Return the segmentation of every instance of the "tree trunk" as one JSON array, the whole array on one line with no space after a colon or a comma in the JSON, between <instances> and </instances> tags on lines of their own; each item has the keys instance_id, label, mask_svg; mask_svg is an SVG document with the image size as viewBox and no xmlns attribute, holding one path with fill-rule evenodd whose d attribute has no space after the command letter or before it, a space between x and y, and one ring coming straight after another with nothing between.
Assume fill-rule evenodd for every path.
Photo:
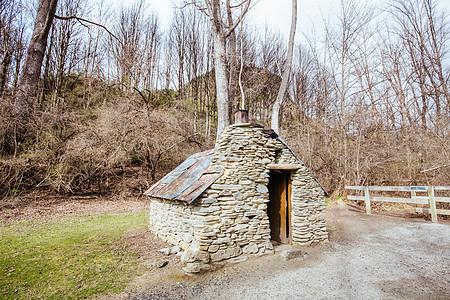
<instances>
[{"instance_id":1,"label":"tree trunk","mask_svg":"<svg viewBox=\"0 0 450 300\"><path fill-rule=\"evenodd\" d=\"M234 30L229 34L229 45L230 49L229 58L229 114L232 115L234 109L237 109L236 92L236 79L237 75L236 68L236 34ZM226 4L228 24L231 27L233 23L233 18L232 16L230 0L227 0Z\"/></svg>"},{"instance_id":2,"label":"tree trunk","mask_svg":"<svg viewBox=\"0 0 450 300\"><path fill-rule=\"evenodd\" d=\"M29 45L21 75L19 81L18 90L15 98L14 109L14 118L22 124L28 121L30 117L32 109L33 101L37 94L38 87L41 71L42 64L46 48L49 31L54 17L57 4L57 0L40 0L39 3L34 27L33 34Z\"/></svg>"},{"instance_id":3,"label":"tree trunk","mask_svg":"<svg viewBox=\"0 0 450 300\"><path fill-rule=\"evenodd\" d=\"M10 50L6 50L4 54L3 58L0 65L0 97L3 95L6 84L8 72L8 68L11 62L11 60L12 54Z\"/></svg>"},{"instance_id":4,"label":"tree trunk","mask_svg":"<svg viewBox=\"0 0 450 300\"><path fill-rule=\"evenodd\" d=\"M226 67L225 40L223 36L220 32L214 32L214 53L215 71L216 87L218 119L217 134L217 138L219 138L224 128L230 124L229 111L229 101Z\"/></svg>"},{"instance_id":5,"label":"tree trunk","mask_svg":"<svg viewBox=\"0 0 450 300\"><path fill-rule=\"evenodd\" d=\"M279 113L287 87L289 77L292 63L295 33L296 29L297 17L297 0L292 0L292 17L288 48L287 59L286 64L284 68L282 76L282 81L278 93L276 100L273 106L271 120L271 126L273 130L277 133L279 133Z\"/></svg>"},{"instance_id":6,"label":"tree trunk","mask_svg":"<svg viewBox=\"0 0 450 300\"><path fill-rule=\"evenodd\" d=\"M217 132L217 139L219 138L224 128L230 124L229 107L228 100L229 102L228 83L226 69L226 59L225 36L222 26L219 21L221 16L220 9L220 0L214 0L213 5L213 25L214 57L217 101L217 115L218 119Z\"/></svg>"}]
</instances>

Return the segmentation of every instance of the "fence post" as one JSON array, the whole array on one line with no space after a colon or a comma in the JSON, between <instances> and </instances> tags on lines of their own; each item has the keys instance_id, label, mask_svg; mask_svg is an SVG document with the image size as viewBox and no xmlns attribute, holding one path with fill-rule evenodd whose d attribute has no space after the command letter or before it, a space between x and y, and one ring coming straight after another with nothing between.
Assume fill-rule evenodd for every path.
<instances>
[{"instance_id":1,"label":"fence post","mask_svg":"<svg viewBox=\"0 0 450 300\"><path fill-rule=\"evenodd\" d=\"M365 204L366 210L366 214L369 215L371 214L371 207L370 200L369 187L367 186L364 187Z\"/></svg>"},{"instance_id":2,"label":"fence post","mask_svg":"<svg viewBox=\"0 0 450 300\"><path fill-rule=\"evenodd\" d=\"M416 196L416 191L412 190L411 193L411 200L415 200L414 199ZM418 205L413 203L409 204L414 207L417 207Z\"/></svg>"},{"instance_id":3,"label":"fence post","mask_svg":"<svg viewBox=\"0 0 450 300\"><path fill-rule=\"evenodd\" d=\"M434 194L434 190L433 186L429 186L427 189L428 192L429 202L430 209L429 209L431 216L432 222L436 223L438 222L437 219L436 204Z\"/></svg>"}]
</instances>

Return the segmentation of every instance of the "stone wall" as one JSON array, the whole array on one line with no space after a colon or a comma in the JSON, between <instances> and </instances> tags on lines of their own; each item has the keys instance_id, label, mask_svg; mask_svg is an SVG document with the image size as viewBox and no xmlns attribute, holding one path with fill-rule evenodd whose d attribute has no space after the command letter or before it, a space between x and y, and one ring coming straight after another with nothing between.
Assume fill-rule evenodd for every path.
<instances>
[{"instance_id":1,"label":"stone wall","mask_svg":"<svg viewBox=\"0 0 450 300\"><path fill-rule=\"evenodd\" d=\"M265 135L261 127L249 124L236 124L226 128L217 143L215 153L208 171L224 171L223 175L197 199L189 205L183 203L153 199L150 214L150 229L163 239L186 250L181 258L185 265L185 271L196 272L209 268L211 263L216 263L244 258L248 255L260 255L273 252L273 247L270 241L270 226L266 211L269 198L268 186L269 178L268 164L300 164L300 162L286 145L280 140ZM328 240L323 214L324 205L323 196L324 192L303 164L299 169L292 171L292 194L291 198L292 214L291 218L292 228L292 244L307 245Z\"/></svg>"},{"instance_id":2,"label":"stone wall","mask_svg":"<svg viewBox=\"0 0 450 300\"><path fill-rule=\"evenodd\" d=\"M324 197L324 191L320 185L315 181L312 175L303 163L302 167L291 172L291 206L292 210L291 214L292 244L303 246L308 246L312 244L328 240L328 234L326 228L324 216L323 212L325 208ZM274 163L279 164L296 164L301 163L292 151L278 140L276 140L279 144L276 146L282 147L281 154L275 157Z\"/></svg>"},{"instance_id":3,"label":"stone wall","mask_svg":"<svg viewBox=\"0 0 450 300\"><path fill-rule=\"evenodd\" d=\"M149 226L150 230L163 240L171 244L180 246L183 250L187 250L189 246L194 240L195 216L193 213L193 207L181 202L168 200L164 200L152 197L150 205L150 211Z\"/></svg>"}]
</instances>

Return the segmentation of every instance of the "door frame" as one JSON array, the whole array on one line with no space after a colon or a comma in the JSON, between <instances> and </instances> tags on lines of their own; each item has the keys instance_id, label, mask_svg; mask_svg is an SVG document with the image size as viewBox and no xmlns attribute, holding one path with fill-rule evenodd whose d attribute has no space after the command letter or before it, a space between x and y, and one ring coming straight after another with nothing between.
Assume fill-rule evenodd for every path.
<instances>
[{"instance_id":1,"label":"door frame","mask_svg":"<svg viewBox=\"0 0 450 300\"><path fill-rule=\"evenodd\" d=\"M269 184L269 201L267 210L267 214L269 219L271 232L271 239L283 244L290 244L292 241L292 170L285 170L273 169L270 171Z\"/></svg>"}]
</instances>

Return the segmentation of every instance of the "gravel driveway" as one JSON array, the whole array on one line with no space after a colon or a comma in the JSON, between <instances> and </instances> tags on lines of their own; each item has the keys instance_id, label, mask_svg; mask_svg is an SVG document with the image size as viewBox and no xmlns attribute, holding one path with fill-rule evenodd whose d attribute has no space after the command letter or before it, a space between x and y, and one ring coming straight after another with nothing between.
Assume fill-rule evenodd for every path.
<instances>
[{"instance_id":1,"label":"gravel driveway","mask_svg":"<svg viewBox=\"0 0 450 300\"><path fill-rule=\"evenodd\" d=\"M450 299L450 272L449 268L450 254L449 238L450 234L450 227L446 225L415 223L408 223L363 236L359 242L337 243L331 249L322 252L319 256L303 262L291 262L296 265L284 270L275 270L275 274L265 268L259 272L246 272L245 276L239 276L226 282L226 285L216 284L207 288L199 295L200 299L354 299Z\"/></svg>"},{"instance_id":2,"label":"gravel driveway","mask_svg":"<svg viewBox=\"0 0 450 300\"><path fill-rule=\"evenodd\" d=\"M199 275L191 279L190 283L181 282L167 294L143 293L134 297L140 299L277 299L450 299L450 225L446 224L435 224L419 219L408 219L377 215L367 216L362 212L342 204L327 211L327 224L331 232L331 246L319 248L305 248L309 255L305 258L300 258L284 261L279 252L274 255L251 259L206 275Z\"/></svg>"}]
</instances>

